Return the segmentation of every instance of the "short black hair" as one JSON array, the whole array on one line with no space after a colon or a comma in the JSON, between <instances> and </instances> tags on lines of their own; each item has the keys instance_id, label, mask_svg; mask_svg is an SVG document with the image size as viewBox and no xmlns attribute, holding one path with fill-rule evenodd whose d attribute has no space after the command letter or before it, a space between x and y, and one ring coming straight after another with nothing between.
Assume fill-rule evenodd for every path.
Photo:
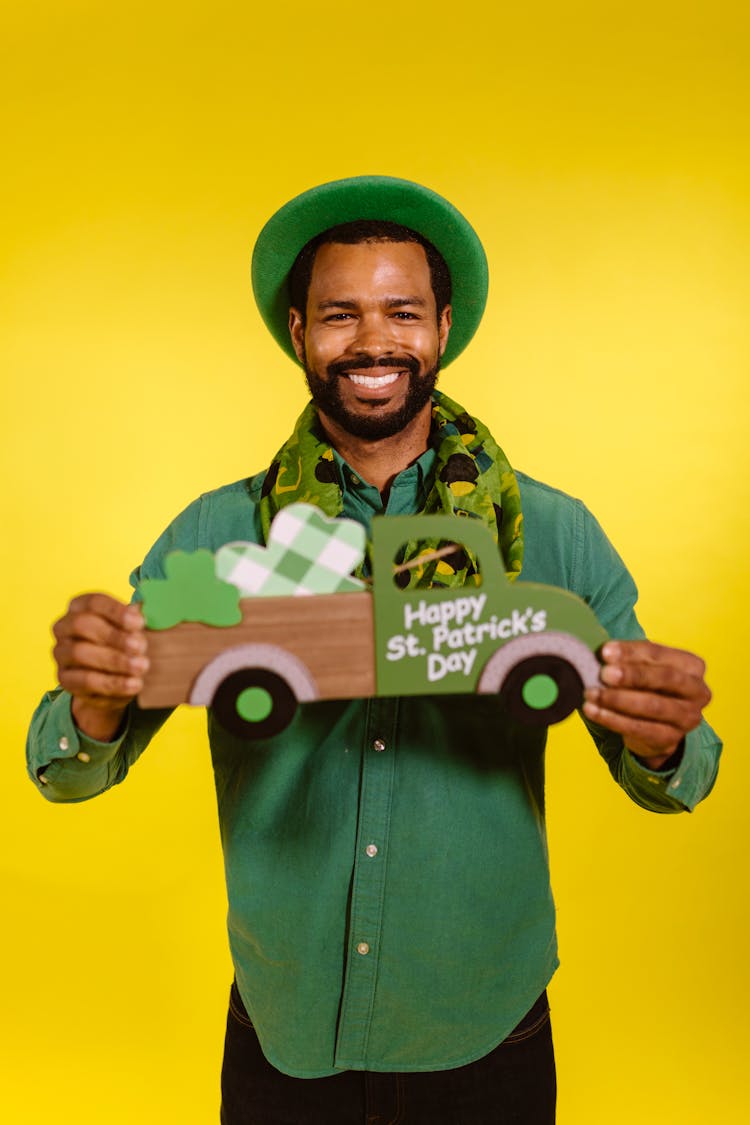
<instances>
[{"instance_id":1,"label":"short black hair","mask_svg":"<svg viewBox=\"0 0 750 1125\"><path fill-rule=\"evenodd\" d=\"M307 300L313 267L316 255L321 246L333 243L353 245L369 242L417 243L424 248L430 272L431 285L436 304L438 318L445 307L451 303L452 289L450 271L443 257L433 244L416 231L396 223L383 220L356 220L332 227L322 232L309 241L298 254L289 274L289 294L291 306L298 310L305 323Z\"/></svg>"}]
</instances>

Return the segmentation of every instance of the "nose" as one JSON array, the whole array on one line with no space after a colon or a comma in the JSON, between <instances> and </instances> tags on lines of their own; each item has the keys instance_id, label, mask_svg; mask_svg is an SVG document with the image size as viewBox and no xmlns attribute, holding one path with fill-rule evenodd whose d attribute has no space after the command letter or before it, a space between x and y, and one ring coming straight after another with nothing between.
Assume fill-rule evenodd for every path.
<instances>
[{"instance_id":1,"label":"nose","mask_svg":"<svg viewBox=\"0 0 750 1125\"><path fill-rule=\"evenodd\" d=\"M351 350L375 357L392 354L396 348L393 336L392 323L389 318L377 315L364 315L360 317Z\"/></svg>"}]
</instances>

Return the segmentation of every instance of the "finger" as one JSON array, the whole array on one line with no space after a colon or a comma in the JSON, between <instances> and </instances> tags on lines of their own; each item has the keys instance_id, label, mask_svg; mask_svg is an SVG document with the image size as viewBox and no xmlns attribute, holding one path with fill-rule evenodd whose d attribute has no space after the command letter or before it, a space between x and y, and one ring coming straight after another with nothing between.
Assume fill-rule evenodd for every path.
<instances>
[{"instance_id":1,"label":"finger","mask_svg":"<svg viewBox=\"0 0 750 1125\"><path fill-rule=\"evenodd\" d=\"M693 701L655 693L605 688L593 688L587 690L585 694L586 701L607 711L624 716L670 726L684 734L698 726L701 720L701 708Z\"/></svg>"},{"instance_id":2,"label":"finger","mask_svg":"<svg viewBox=\"0 0 750 1125\"><path fill-rule=\"evenodd\" d=\"M703 679L685 672L670 663L634 663L606 664L601 668L600 677L601 681L608 686L646 691L694 701L697 706L705 707L711 698L711 692Z\"/></svg>"},{"instance_id":3,"label":"finger","mask_svg":"<svg viewBox=\"0 0 750 1125\"><path fill-rule=\"evenodd\" d=\"M140 628L135 630L125 630L107 618L89 611L82 610L74 613L68 613L53 626L53 634L58 642L73 639L85 640L104 647L117 649L135 654L145 654L147 644L144 631ZM135 607L127 607L128 610Z\"/></svg>"},{"instance_id":4,"label":"finger","mask_svg":"<svg viewBox=\"0 0 750 1125\"><path fill-rule=\"evenodd\" d=\"M704 661L694 653L644 640L634 641L607 641L599 652L605 664L615 664L622 665L636 663L657 666L671 666L699 679L704 678L706 669Z\"/></svg>"},{"instance_id":5,"label":"finger","mask_svg":"<svg viewBox=\"0 0 750 1125\"><path fill-rule=\"evenodd\" d=\"M59 669L83 668L117 673L125 675L143 673L148 669L149 663L146 655L136 655L83 641L65 639L57 644L53 650L53 655Z\"/></svg>"},{"instance_id":6,"label":"finger","mask_svg":"<svg viewBox=\"0 0 750 1125\"><path fill-rule=\"evenodd\" d=\"M101 618L117 628L127 632L140 632L146 627L140 606L134 603L128 604L102 593L82 594L72 599L65 614L57 625L76 620L81 615L91 615Z\"/></svg>"},{"instance_id":7,"label":"finger","mask_svg":"<svg viewBox=\"0 0 750 1125\"><path fill-rule=\"evenodd\" d=\"M143 678L137 675L121 676L94 670L74 668L62 670L60 677L60 685L73 696L89 700L98 699L103 707L117 701L127 704L143 689Z\"/></svg>"},{"instance_id":8,"label":"finger","mask_svg":"<svg viewBox=\"0 0 750 1125\"><path fill-rule=\"evenodd\" d=\"M68 613L76 614L82 612L91 613L104 618L121 628L127 630L136 630L145 628L143 616L139 605L135 603L124 603L104 593L90 593L81 595L72 599L68 608Z\"/></svg>"},{"instance_id":9,"label":"finger","mask_svg":"<svg viewBox=\"0 0 750 1125\"><path fill-rule=\"evenodd\" d=\"M641 718L637 718L611 710L587 700L583 706L583 712L590 719L600 725L621 735L625 743L634 753L649 757L669 754L678 746L685 734L669 723L660 723Z\"/></svg>"}]
</instances>

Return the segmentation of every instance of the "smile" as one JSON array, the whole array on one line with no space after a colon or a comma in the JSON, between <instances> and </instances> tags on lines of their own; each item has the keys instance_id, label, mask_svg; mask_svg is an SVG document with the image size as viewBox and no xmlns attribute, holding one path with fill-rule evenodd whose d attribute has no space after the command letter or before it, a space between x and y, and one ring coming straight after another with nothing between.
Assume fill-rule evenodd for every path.
<instances>
[{"instance_id":1,"label":"smile","mask_svg":"<svg viewBox=\"0 0 750 1125\"><path fill-rule=\"evenodd\" d=\"M356 385L371 388L379 388L387 386L395 382L400 377L401 371L380 376L370 376L350 374L347 377Z\"/></svg>"}]
</instances>

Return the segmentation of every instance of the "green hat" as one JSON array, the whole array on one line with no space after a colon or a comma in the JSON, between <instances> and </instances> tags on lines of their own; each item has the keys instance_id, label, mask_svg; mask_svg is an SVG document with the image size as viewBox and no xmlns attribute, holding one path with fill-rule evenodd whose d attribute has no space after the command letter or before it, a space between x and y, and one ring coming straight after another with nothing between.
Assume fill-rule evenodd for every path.
<instances>
[{"instance_id":1,"label":"green hat","mask_svg":"<svg viewBox=\"0 0 750 1125\"><path fill-rule=\"evenodd\" d=\"M333 226L362 219L391 221L411 229L425 237L442 254L449 268L452 282L452 325L442 364L450 363L467 345L478 327L486 303L488 284L487 261L481 242L470 224L452 204L431 190L410 181L384 176L360 176L326 183L304 192L291 200L272 216L261 231L254 248L252 263L252 281L255 298L262 318L279 345L296 361L288 327L289 304L288 275L299 252L314 237Z\"/></svg>"}]
</instances>

